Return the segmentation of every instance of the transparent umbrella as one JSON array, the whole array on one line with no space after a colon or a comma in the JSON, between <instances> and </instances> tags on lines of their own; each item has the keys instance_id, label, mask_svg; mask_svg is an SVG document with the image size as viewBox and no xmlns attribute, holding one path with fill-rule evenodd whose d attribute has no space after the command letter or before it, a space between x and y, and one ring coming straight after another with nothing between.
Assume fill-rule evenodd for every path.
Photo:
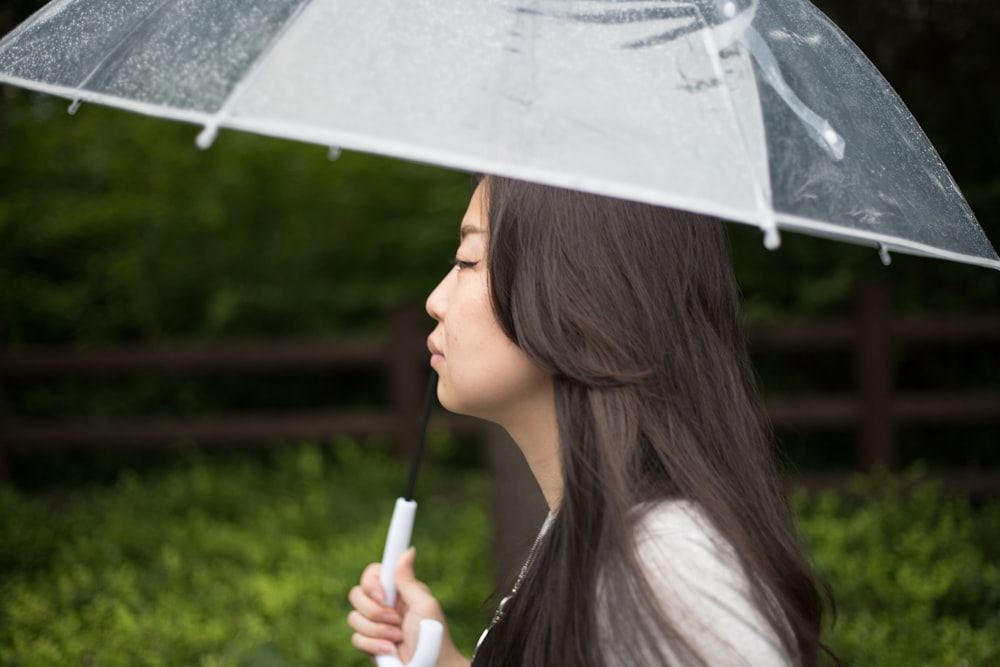
<instances>
[{"instance_id":1,"label":"transparent umbrella","mask_svg":"<svg viewBox=\"0 0 1000 667\"><path fill-rule=\"evenodd\" d=\"M805 0L293 0L133 0L55 0L0 41L0 81L87 102L96 102L203 125L197 143L206 148L221 128L231 128L529 180L696 211L761 227L768 247L777 247L781 228L875 246L887 260L889 251L928 255L1000 269L1000 260L928 139L879 72L837 27Z\"/></svg>"}]
</instances>

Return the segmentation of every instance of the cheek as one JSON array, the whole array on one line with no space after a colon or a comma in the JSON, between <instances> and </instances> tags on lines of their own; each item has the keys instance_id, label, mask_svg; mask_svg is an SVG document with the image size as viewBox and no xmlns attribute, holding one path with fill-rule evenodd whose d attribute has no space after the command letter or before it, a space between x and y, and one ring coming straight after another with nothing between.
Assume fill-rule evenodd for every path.
<instances>
[{"instance_id":1,"label":"cheek","mask_svg":"<svg viewBox=\"0 0 1000 667\"><path fill-rule=\"evenodd\" d=\"M448 318L446 328L453 343L460 346L466 352L489 346L493 347L499 344L498 336L505 338L495 318L488 295L485 280L458 285L449 305Z\"/></svg>"},{"instance_id":2,"label":"cheek","mask_svg":"<svg viewBox=\"0 0 1000 667\"><path fill-rule=\"evenodd\" d=\"M439 385L439 397L443 406L450 410L500 423L516 418L526 407L537 406L550 382L547 375L532 363L523 352L505 337L498 327L471 357L463 355L461 360L456 360L449 370L451 375Z\"/></svg>"},{"instance_id":3,"label":"cheek","mask_svg":"<svg viewBox=\"0 0 1000 667\"><path fill-rule=\"evenodd\" d=\"M548 377L506 336L496 319L490 302L485 278L475 281L462 282L461 277L450 297L444 327L447 344L445 365L438 387L438 396L442 405L449 410L495 421L501 420L503 416L518 412L527 397L537 395L540 389L544 391Z\"/></svg>"}]
</instances>

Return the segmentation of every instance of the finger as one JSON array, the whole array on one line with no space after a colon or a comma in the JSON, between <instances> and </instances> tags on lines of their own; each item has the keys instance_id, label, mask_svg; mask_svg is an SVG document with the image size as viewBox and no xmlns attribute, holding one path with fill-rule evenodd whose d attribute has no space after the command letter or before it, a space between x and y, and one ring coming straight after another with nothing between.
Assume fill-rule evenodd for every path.
<instances>
[{"instance_id":1,"label":"finger","mask_svg":"<svg viewBox=\"0 0 1000 667\"><path fill-rule=\"evenodd\" d=\"M396 652L396 645L389 641L374 639L354 632L351 639L352 645L359 651L372 655L394 655Z\"/></svg>"},{"instance_id":2,"label":"finger","mask_svg":"<svg viewBox=\"0 0 1000 667\"><path fill-rule=\"evenodd\" d=\"M374 600L359 586L355 586L350 591L348 597L349 601L356 611L371 621L397 625L401 625L401 618L398 612L394 609L380 604Z\"/></svg>"},{"instance_id":3,"label":"finger","mask_svg":"<svg viewBox=\"0 0 1000 667\"><path fill-rule=\"evenodd\" d=\"M401 628L397 626L374 622L354 610L349 613L347 619L348 625L358 634L375 639L387 640L392 643L400 643L403 639L403 633Z\"/></svg>"},{"instance_id":4,"label":"finger","mask_svg":"<svg viewBox=\"0 0 1000 667\"><path fill-rule=\"evenodd\" d=\"M385 600L385 592L380 581L381 567L381 563L371 563L365 569L362 574L361 581L361 587L368 595L379 603L384 604Z\"/></svg>"}]
</instances>

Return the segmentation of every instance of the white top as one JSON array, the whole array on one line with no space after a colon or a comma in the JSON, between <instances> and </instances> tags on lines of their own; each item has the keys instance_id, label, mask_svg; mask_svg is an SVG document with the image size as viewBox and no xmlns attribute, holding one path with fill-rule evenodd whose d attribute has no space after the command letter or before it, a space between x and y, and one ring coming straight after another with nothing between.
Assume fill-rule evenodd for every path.
<instances>
[{"instance_id":1,"label":"white top","mask_svg":"<svg viewBox=\"0 0 1000 667\"><path fill-rule=\"evenodd\" d=\"M637 550L640 562L668 619L684 636L689 645L712 667L796 667L797 662L788 656L770 625L758 612L752 601L750 587L732 547L714 528L693 502L677 500L662 502L644 510L636 531ZM615 648L619 643L612 633L607 615L615 612L605 608L599 618L600 643L605 663L609 667L637 667L616 655ZM663 651L672 666L687 667L668 645ZM515 593L532 561L534 546L513 589ZM550 513L541 529L535 547L551 526L553 517ZM494 619L495 624L509 598L504 598ZM477 641L477 649L489 631L488 627Z\"/></svg>"},{"instance_id":2,"label":"white top","mask_svg":"<svg viewBox=\"0 0 1000 667\"><path fill-rule=\"evenodd\" d=\"M714 528L696 505L688 501L665 501L645 511L637 528L636 538L639 559L667 617L706 663L715 667L791 667L796 663L786 653L770 625L753 605L749 583L742 570L733 548ZM608 666L624 666L614 653L615 640L603 622L601 646ZM665 647L665 654L672 658L671 664L685 665L669 647Z\"/></svg>"}]
</instances>

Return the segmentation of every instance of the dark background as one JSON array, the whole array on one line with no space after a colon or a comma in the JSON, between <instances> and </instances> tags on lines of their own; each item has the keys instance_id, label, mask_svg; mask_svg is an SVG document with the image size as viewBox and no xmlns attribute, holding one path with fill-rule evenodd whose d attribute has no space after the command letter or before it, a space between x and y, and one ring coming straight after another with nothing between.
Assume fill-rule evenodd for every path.
<instances>
[{"instance_id":1,"label":"dark background","mask_svg":"<svg viewBox=\"0 0 1000 667\"><path fill-rule=\"evenodd\" d=\"M81 348L115 343L294 339L385 331L385 313L400 303L420 303L444 271L470 188L468 175L350 152L330 163L323 148L225 131L209 152L193 148L197 128L88 105L69 117L63 100L0 87L0 346L9 351L50 343ZM1000 89L995 72L1000 15L996 2L971 0L830 0L818 3L876 63L930 136L995 245L1000 239ZM892 311L898 316L1000 313L1000 273L934 260L896 256L888 269L870 249L787 234L778 253L764 250L757 230L733 224L730 231L749 324L822 321L851 315L856 294L874 281L887 287ZM141 378L124 383L88 380L17 384L5 387L9 413L19 419L111 419L136 415L198 416L232 410L384 402L387 390L377 378L304 375L283 378ZM893 352L899 388L974 391L996 390L1000 384L1000 351L995 343ZM997 465L1000 460L994 426L910 428L900 431L904 466L917 461L943 466ZM766 393L851 390L852 376L846 350L792 355L760 354L755 361ZM777 442L793 466L815 469L851 467L853 434L849 429L789 430L778 432ZM135 457L107 452L89 455L17 455L14 473L27 484L109 475ZM8 31L42 3L14 0L0 9L0 32ZM159 460L160 454L143 454L141 461Z\"/></svg>"}]
</instances>

